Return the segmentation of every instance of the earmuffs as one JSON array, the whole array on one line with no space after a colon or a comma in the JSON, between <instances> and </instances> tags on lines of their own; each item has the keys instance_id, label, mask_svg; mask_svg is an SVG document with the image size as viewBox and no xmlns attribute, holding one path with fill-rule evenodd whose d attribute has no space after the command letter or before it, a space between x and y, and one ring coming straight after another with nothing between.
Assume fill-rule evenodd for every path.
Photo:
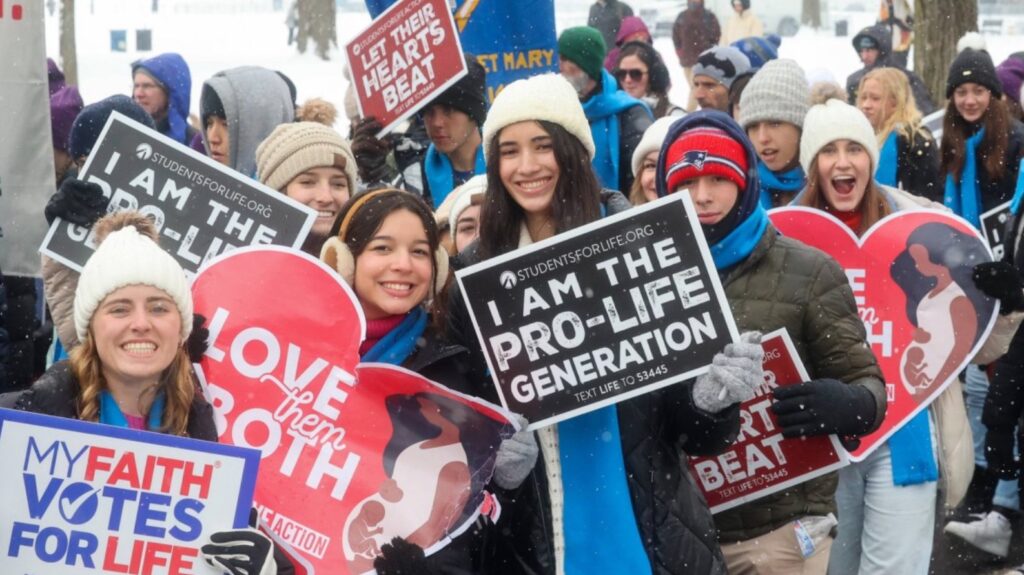
<instances>
[{"instance_id":1,"label":"earmuffs","mask_svg":"<svg viewBox=\"0 0 1024 575\"><path fill-rule=\"evenodd\" d=\"M338 234L328 239L324 244L321 250L320 259L327 265L338 272L341 278L350 286L354 287L355 257L343 239L346 235L349 225L358 211L372 198L387 193L409 193L393 189L380 189L367 193L357 200L347 212L340 226ZM444 287L447 283L449 271L449 257L446 249L439 245L433 254L434 264L434 282L432 295L436 296Z\"/></svg>"}]
</instances>

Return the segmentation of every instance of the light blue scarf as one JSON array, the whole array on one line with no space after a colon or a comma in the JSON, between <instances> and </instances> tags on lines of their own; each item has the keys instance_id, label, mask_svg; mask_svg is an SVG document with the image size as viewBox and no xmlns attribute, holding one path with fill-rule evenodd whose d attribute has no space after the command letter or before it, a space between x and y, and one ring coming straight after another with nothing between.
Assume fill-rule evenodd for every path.
<instances>
[{"instance_id":1,"label":"light blue scarf","mask_svg":"<svg viewBox=\"0 0 1024 575\"><path fill-rule=\"evenodd\" d=\"M565 575L601 573L648 575L653 571L641 540L627 482L616 407L608 406L559 423L558 434L564 497ZM594 540L597 534L602 541Z\"/></svg>"},{"instance_id":2,"label":"light blue scarf","mask_svg":"<svg viewBox=\"0 0 1024 575\"><path fill-rule=\"evenodd\" d=\"M752 213L739 225L723 239L709 247L717 270L721 271L729 268L748 257L760 240L766 230L769 219L765 208L759 204Z\"/></svg>"},{"instance_id":3,"label":"light blue scarf","mask_svg":"<svg viewBox=\"0 0 1024 575\"><path fill-rule=\"evenodd\" d=\"M888 438L892 467L893 483L898 486L912 485L938 480L938 469L936 459L932 447L931 435L928 416L928 410L923 410Z\"/></svg>"},{"instance_id":4,"label":"light blue scarf","mask_svg":"<svg viewBox=\"0 0 1024 575\"><path fill-rule=\"evenodd\" d=\"M879 163L875 178L878 183L892 187L897 187L898 151L898 137L896 131L894 130L889 133L880 151Z\"/></svg>"},{"instance_id":5,"label":"light blue scarf","mask_svg":"<svg viewBox=\"0 0 1024 575\"><path fill-rule=\"evenodd\" d=\"M947 174L943 203L956 214L964 218L976 228L981 229L980 221L981 205L977 179L977 149L985 133L984 127L974 135L967 139L965 146L965 159L959 183L955 180L952 174Z\"/></svg>"},{"instance_id":6,"label":"light blue scarf","mask_svg":"<svg viewBox=\"0 0 1024 575\"><path fill-rule=\"evenodd\" d=\"M802 167L798 165L790 170L783 172L775 172L769 169L760 159L757 164L760 186L760 204L766 210L773 208L773 196L778 192L800 192L806 184L806 178Z\"/></svg>"},{"instance_id":7,"label":"light blue scarf","mask_svg":"<svg viewBox=\"0 0 1024 575\"><path fill-rule=\"evenodd\" d=\"M398 326L394 328L383 337L368 351L360 358L365 362L377 362L395 365L402 365L415 349L417 341L423 334L427 325L428 315L423 309L417 306L411 310Z\"/></svg>"},{"instance_id":8,"label":"light blue scarf","mask_svg":"<svg viewBox=\"0 0 1024 575\"><path fill-rule=\"evenodd\" d=\"M123 428L130 428L127 420L116 401L108 391L102 390L100 396L100 423ZM162 418L164 410L165 400L163 393L156 396L150 410L147 421L147 429L151 431L159 430L162 425Z\"/></svg>"},{"instance_id":9,"label":"light blue scarf","mask_svg":"<svg viewBox=\"0 0 1024 575\"><path fill-rule=\"evenodd\" d=\"M424 171L429 187L434 209L437 209L448 195L456 186L454 178L454 170L450 160L446 154L437 151L432 143L427 150L424 162ZM482 146L477 146L474 175L483 174L487 171Z\"/></svg>"},{"instance_id":10,"label":"light blue scarf","mask_svg":"<svg viewBox=\"0 0 1024 575\"><path fill-rule=\"evenodd\" d=\"M587 119L589 123L595 147L595 154L592 164L603 188L619 190L620 146L619 121L618 114L634 106L642 106L653 119L650 109L645 104L617 88L616 81L607 70L602 69L601 91L582 104Z\"/></svg>"}]
</instances>

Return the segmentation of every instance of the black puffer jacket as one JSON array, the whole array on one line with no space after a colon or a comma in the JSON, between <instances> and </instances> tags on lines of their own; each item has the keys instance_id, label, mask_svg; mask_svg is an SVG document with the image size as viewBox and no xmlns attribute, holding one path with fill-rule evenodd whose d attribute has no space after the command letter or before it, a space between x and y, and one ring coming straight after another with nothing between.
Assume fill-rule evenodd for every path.
<instances>
[{"instance_id":1,"label":"black puffer jacket","mask_svg":"<svg viewBox=\"0 0 1024 575\"><path fill-rule=\"evenodd\" d=\"M714 523L704 500L681 458L681 450L690 455L704 455L722 452L735 438L739 429L739 413L736 405L716 415L703 412L692 403L690 381L617 404L617 413L625 469L638 530L655 575L710 574L725 573L724 560L716 540ZM556 558L553 546L553 527L544 462L541 457L532 473L518 489L512 491L496 490L503 509L501 520L488 536L486 560L489 572L504 574L548 575L556 573ZM478 366L485 366L482 352L458 289L453 291L449 322L451 339L474 351L473 358ZM622 194L604 192L602 200L609 215L630 208ZM488 378L478 380L474 395L497 402L497 392ZM460 255L460 265L470 265L478 261L474 244Z\"/></svg>"},{"instance_id":2,"label":"black puffer jacket","mask_svg":"<svg viewBox=\"0 0 1024 575\"><path fill-rule=\"evenodd\" d=\"M6 286L4 282L2 274L0 274L0 393L9 392L13 387L10 373L11 369L10 365L12 352L10 340L6 325L7 300L6 293Z\"/></svg>"},{"instance_id":3,"label":"black puffer jacket","mask_svg":"<svg viewBox=\"0 0 1024 575\"><path fill-rule=\"evenodd\" d=\"M856 105L858 87L862 77L875 68L888 67L898 68L906 75L918 109L923 115L927 115L935 111L936 107L927 87L921 78L915 73L906 69L893 60L891 46L892 34L888 26L883 24L877 24L864 29L853 38L854 49L858 50L859 42L862 37L869 37L874 40L879 47L879 54L875 63L871 66L866 66L848 76L846 85L848 100L851 105Z\"/></svg>"},{"instance_id":4,"label":"black puffer jacket","mask_svg":"<svg viewBox=\"0 0 1024 575\"><path fill-rule=\"evenodd\" d=\"M8 385L0 391L11 391L28 387L38 373L35 368L36 362L36 332L40 325L36 310L37 301L35 285L35 278L9 275L3 278L6 289L6 300L7 306L5 321L9 342Z\"/></svg>"},{"instance_id":5,"label":"black puffer jacket","mask_svg":"<svg viewBox=\"0 0 1024 575\"><path fill-rule=\"evenodd\" d=\"M944 195L944 186L939 175L939 148L933 137L924 129L914 131L912 139L899 134L897 141L897 187L913 194L941 203Z\"/></svg>"}]
</instances>

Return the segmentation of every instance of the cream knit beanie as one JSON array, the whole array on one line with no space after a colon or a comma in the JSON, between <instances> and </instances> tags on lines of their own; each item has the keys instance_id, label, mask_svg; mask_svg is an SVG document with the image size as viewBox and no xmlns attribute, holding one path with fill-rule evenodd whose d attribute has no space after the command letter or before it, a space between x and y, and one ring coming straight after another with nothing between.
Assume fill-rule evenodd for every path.
<instances>
[{"instance_id":1,"label":"cream knit beanie","mask_svg":"<svg viewBox=\"0 0 1024 575\"><path fill-rule=\"evenodd\" d=\"M632 158L632 172L634 177L638 177L644 159L650 152L656 152L660 150L664 141L667 137L670 126L676 121L682 118L679 116L665 116L652 123L645 131L640 142L635 149Z\"/></svg>"},{"instance_id":2,"label":"cream knit beanie","mask_svg":"<svg viewBox=\"0 0 1024 575\"><path fill-rule=\"evenodd\" d=\"M78 281L74 302L74 317L76 333L80 341L84 340L96 309L109 294L123 287L131 285L147 285L155 287L167 293L175 303L181 316L181 335L184 342L192 331L193 317L193 303L188 281L183 270L174 258L149 237L141 235L135 227L129 226L110 233L101 243L85 264Z\"/></svg>"},{"instance_id":3,"label":"cream knit beanie","mask_svg":"<svg viewBox=\"0 0 1024 575\"><path fill-rule=\"evenodd\" d=\"M471 205L473 196L481 196L486 193L487 185L487 178L485 174L481 174L471 178L453 191L452 195L456 196L448 215L449 226L453 234L456 228L456 224L460 215Z\"/></svg>"},{"instance_id":4,"label":"cream knit beanie","mask_svg":"<svg viewBox=\"0 0 1024 575\"><path fill-rule=\"evenodd\" d=\"M858 109L838 99L830 99L825 103L811 107L805 118L800 145L800 161L805 173L810 173L811 164L820 150L831 142L844 139L854 141L860 144L867 150L872 162L872 176L878 168L879 152L876 136L866 116Z\"/></svg>"},{"instance_id":5,"label":"cream knit beanie","mask_svg":"<svg viewBox=\"0 0 1024 575\"><path fill-rule=\"evenodd\" d=\"M259 146L256 151L257 176L260 181L273 189L283 191L289 182L304 171L314 168L336 166L342 168L346 175L351 193L354 194L358 186L356 163L349 142L343 138L333 129L317 122L297 122L278 125Z\"/></svg>"},{"instance_id":6,"label":"cream knit beanie","mask_svg":"<svg viewBox=\"0 0 1024 575\"><path fill-rule=\"evenodd\" d=\"M489 156L489 148L494 137L505 127L519 122L543 120L560 125L581 142L593 159L595 153L595 147L589 124L575 90L570 83L558 74L548 73L513 82L506 86L494 100L483 127L483 145L485 157Z\"/></svg>"},{"instance_id":7,"label":"cream knit beanie","mask_svg":"<svg viewBox=\"0 0 1024 575\"><path fill-rule=\"evenodd\" d=\"M752 125L764 121L782 121L802 128L809 108L809 86L804 72L794 60L778 59L769 62L755 74L748 84L740 99L739 123L745 130Z\"/></svg>"}]
</instances>

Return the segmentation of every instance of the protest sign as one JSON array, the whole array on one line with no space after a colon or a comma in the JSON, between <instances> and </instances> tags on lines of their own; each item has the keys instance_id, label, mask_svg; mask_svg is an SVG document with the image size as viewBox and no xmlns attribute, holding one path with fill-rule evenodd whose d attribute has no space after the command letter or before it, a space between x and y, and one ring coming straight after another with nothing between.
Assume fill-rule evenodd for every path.
<instances>
[{"instance_id":1,"label":"protest sign","mask_svg":"<svg viewBox=\"0 0 1024 575\"><path fill-rule=\"evenodd\" d=\"M1005 239L1004 235L1007 231L1007 222L1013 218L1010 208L1012 202L1007 202L1003 204L983 213L980 218L981 224L981 230L993 254L993 258L997 261L1003 259L1005 251Z\"/></svg>"},{"instance_id":2,"label":"protest sign","mask_svg":"<svg viewBox=\"0 0 1024 575\"><path fill-rule=\"evenodd\" d=\"M770 219L783 235L790 236L833 256L847 274L869 342L885 377L888 405L885 419L879 429L862 439L860 447L851 454L851 459L861 461L890 436L929 404L947 387L982 346L997 319L998 303L978 290L972 279L974 265L991 259L991 254L978 232L964 219L934 210L902 211L881 219L858 239L850 228L824 211L796 206L769 211Z\"/></svg>"},{"instance_id":3,"label":"protest sign","mask_svg":"<svg viewBox=\"0 0 1024 575\"><path fill-rule=\"evenodd\" d=\"M397 124L415 113L467 73L459 38L452 15L445 0L402 0L392 5L372 21L368 27L345 46L346 53L361 117L375 117L383 128L378 137L391 131Z\"/></svg>"},{"instance_id":4,"label":"protest sign","mask_svg":"<svg viewBox=\"0 0 1024 575\"><path fill-rule=\"evenodd\" d=\"M214 408L221 442L261 449L262 459L255 497L262 524L297 563L300 573L363 573L369 571L382 545L398 535L433 553L470 525L494 500L483 489L492 474L497 447L515 431L505 412L483 402L460 395L398 366L360 363L359 346L365 333L363 312L356 298L336 273L308 255L274 247L240 249L215 260L197 275L193 288L196 312L210 318L209 347L198 369ZM302 295L282 298L282 292Z\"/></svg>"},{"instance_id":5,"label":"protest sign","mask_svg":"<svg viewBox=\"0 0 1024 575\"><path fill-rule=\"evenodd\" d=\"M675 194L456 272L456 276L504 408L524 415L535 429L694 377L705 371L714 354L739 337L719 279L688 194Z\"/></svg>"},{"instance_id":6,"label":"protest sign","mask_svg":"<svg viewBox=\"0 0 1024 575\"><path fill-rule=\"evenodd\" d=\"M786 330L782 329L764 335L762 342L764 353L763 365L765 381L753 398L740 404L741 426L739 436L725 452L715 456L689 457L689 464L712 513L717 513L804 482L835 470L847 464L849 458L835 435L784 439L771 408L772 398L771 391L780 386L804 382L811 380Z\"/></svg>"},{"instance_id":7,"label":"protest sign","mask_svg":"<svg viewBox=\"0 0 1024 575\"><path fill-rule=\"evenodd\" d=\"M242 246L272 244L300 248L316 218L315 211L166 137L114 111L110 117L80 174L80 179L98 184L109 199L108 212L136 209L152 217L160 233L160 245L176 259L190 277L207 261L220 254ZM58 219L49 229L40 251L79 272L96 247L93 232Z\"/></svg>"},{"instance_id":8,"label":"protest sign","mask_svg":"<svg viewBox=\"0 0 1024 575\"><path fill-rule=\"evenodd\" d=\"M54 147L64 148L64 143L52 142L50 107L48 96L44 2L9 2L5 14L4 3L0 1L0 100L0 217L0 236L3 242L0 251L0 270L7 276L38 276L40 264L37 250L45 231L41 225L46 200L55 192Z\"/></svg>"},{"instance_id":9,"label":"protest sign","mask_svg":"<svg viewBox=\"0 0 1024 575\"><path fill-rule=\"evenodd\" d=\"M9 463L0 480L0 489L6 500L0 508L0 560L4 573L63 575L107 574L214 575L221 573L205 564L199 551L214 532L247 527L259 459L259 451L215 443L0 408L0 452Z\"/></svg>"}]
</instances>

